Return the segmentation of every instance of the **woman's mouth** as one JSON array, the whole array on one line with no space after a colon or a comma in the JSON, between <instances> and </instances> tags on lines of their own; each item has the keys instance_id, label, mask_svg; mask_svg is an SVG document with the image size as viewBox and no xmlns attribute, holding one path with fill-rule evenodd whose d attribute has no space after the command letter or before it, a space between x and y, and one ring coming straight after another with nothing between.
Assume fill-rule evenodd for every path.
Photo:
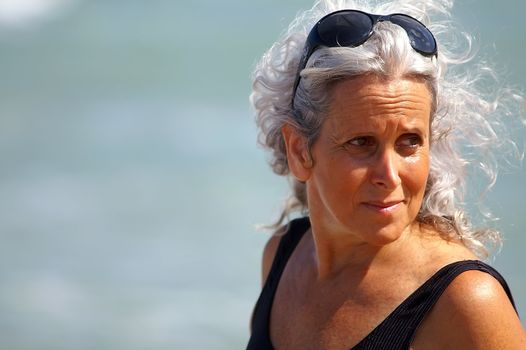
<instances>
[{"instance_id":1,"label":"woman's mouth","mask_svg":"<svg viewBox=\"0 0 526 350\"><path fill-rule=\"evenodd\" d=\"M363 203L365 207L380 214L387 215L394 213L395 211L401 207L404 202L401 200L396 200L398 201L393 201L385 202L377 201L365 202Z\"/></svg>"}]
</instances>

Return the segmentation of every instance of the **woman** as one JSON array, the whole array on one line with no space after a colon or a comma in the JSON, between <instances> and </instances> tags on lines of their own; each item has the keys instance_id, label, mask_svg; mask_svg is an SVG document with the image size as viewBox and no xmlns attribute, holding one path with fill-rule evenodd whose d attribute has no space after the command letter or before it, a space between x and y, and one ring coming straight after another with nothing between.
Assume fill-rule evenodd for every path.
<instances>
[{"instance_id":1,"label":"woman","mask_svg":"<svg viewBox=\"0 0 526 350\"><path fill-rule=\"evenodd\" d=\"M294 210L300 209L307 216L291 221L277 230L265 247L263 261L263 289L254 311L249 349L526 349L526 334L515 311L510 291L499 273L478 259L487 255L487 246L498 242L498 231L473 228L461 206L465 172L470 170L467 157L461 158L459 144L477 150L490 159L502 136L501 109L510 112L514 107L506 89L496 93L499 104L486 99L468 76L445 75L446 68L467 60L466 56L459 57L437 42L433 33L451 37L451 25L434 21L427 28L415 18L426 20L430 14L448 15L451 1L396 1L367 9L367 1L320 1L295 21L284 37L269 50L256 69L252 98L261 132L261 142L273 151L272 167L277 174L291 176L294 194L286 207L280 222ZM481 162L481 170L492 180L494 163Z\"/></svg>"}]
</instances>

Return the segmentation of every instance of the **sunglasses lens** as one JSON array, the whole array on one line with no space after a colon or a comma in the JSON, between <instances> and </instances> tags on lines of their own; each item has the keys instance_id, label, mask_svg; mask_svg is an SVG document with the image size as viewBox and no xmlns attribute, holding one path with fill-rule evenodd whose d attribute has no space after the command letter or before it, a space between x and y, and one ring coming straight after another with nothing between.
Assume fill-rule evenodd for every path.
<instances>
[{"instance_id":1,"label":"sunglasses lens","mask_svg":"<svg viewBox=\"0 0 526 350\"><path fill-rule=\"evenodd\" d=\"M340 46L345 47L351 47L360 45L368 39L372 31L373 23L372 19L364 13L356 11L347 11L343 12L338 12L323 19L318 25L318 34L325 46L334 47Z\"/></svg>"},{"instance_id":2,"label":"sunglasses lens","mask_svg":"<svg viewBox=\"0 0 526 350\"><path fill-rule=\"evenodd\" d=\"M399 14L395 14L390 17L391 22L400 26L405 29L409 38L412 47L417 51L423 54L428 55L432 55L436 53L437 49L436 42L431 32L421 23L415 19L411 17L404 15Z\"/></svg>"}]
</instances>

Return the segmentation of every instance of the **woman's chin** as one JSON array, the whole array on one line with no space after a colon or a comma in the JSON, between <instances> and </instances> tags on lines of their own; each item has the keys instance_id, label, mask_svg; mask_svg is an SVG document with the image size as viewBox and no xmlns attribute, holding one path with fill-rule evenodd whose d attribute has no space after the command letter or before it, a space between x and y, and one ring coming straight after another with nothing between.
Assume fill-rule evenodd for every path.
<instances>
[{"instance_id":1,"label":"woman's chin","mask_svg":"<svg viewBox=\"0 0 526 350\"><path fill-rule=\"evenodd\" d=\"M405 231L408 225L401 225L393 223L384 226L380 226L374 227L373 225L366 229L362 228L358 234L360 235L363 242L372 246L380 247L388 245L397 241L402 238Z\"/></svg>"}]
</instances>

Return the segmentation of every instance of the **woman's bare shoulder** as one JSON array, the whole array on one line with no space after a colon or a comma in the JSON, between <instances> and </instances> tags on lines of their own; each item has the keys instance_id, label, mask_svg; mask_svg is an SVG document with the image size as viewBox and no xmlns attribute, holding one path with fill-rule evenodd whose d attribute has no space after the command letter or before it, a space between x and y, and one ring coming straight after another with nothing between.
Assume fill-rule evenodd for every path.
<instances>
[{"instance_id":1,"label":"woman's bare shoulder","mask_svg":"<svg viewBox=\"0 0 526 350\"><path fill-rule=\"evenodd\" d=\"M424 323L422 331L432 333L436 348L487 349L526 349L526 333L502 285L490 274L476 270L471 270L462 273L450 284L429 315L427 324Z\"/></svg>"}]
</instances>

